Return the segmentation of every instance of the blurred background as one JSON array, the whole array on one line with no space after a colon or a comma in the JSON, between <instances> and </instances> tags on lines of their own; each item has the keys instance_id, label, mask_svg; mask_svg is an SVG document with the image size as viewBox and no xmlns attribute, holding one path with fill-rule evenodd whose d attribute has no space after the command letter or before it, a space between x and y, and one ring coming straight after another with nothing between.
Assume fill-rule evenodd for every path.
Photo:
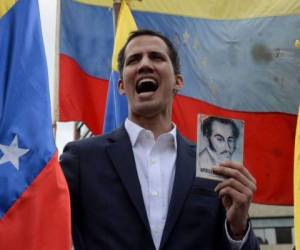
<instances>
[{"instance_id":1,"label":"blurred background","mask_svg":"<svg viewBox=\"0 0 300 250\"><path fill-rule=\"evenodd\" d=\"M56 90L57 84L56 78L57 70L56 66L57 54L57 47L58 45L57 40L58 18L57 20L58 4L58 0L39 0L40 11L42 26L43 36L46 54L47 59L49 79L50 89L51 102L52 114L52 119L54 122L55 110L55 106L56 104L55 99L57 94ZM65 144L69 141L73 140L74 128L74 122L57 122L57 126L55 138L57 147L60 153L61 153Z\"/></svg>"}]
</instances>

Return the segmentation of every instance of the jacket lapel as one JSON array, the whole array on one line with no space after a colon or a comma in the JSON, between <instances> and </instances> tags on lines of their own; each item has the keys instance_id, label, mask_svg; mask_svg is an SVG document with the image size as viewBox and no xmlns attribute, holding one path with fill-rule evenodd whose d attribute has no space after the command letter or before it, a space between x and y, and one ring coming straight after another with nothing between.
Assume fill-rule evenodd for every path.
<instances>
[{"instance_id":1,"label":"jacket lapel","mask_svg":"<svg viewBox=\"0 0 300 250\"><path fill-rule=\"evenodd\" d=\"M171 200L169 205L168 214L162 238L160 248L162 248L166 242L173 228L183 206L185 200L188 194L194 180L195 176L195 169L196 159L195 161L196 153L193 144L189 143L183 138L178 133L177 138L177 150L176 169Z\"/></svg>"},{"instance_id":2,"label":"jacket lapel","mask_svg":"<svg viewBox=\"0 0 300 250\"><path fill-rule=\"evenodd\" d=\"M149 232L151 232L144 204L143 199L141 188L137 172L133 153L132 148L129 137L123 125L122 127L112 134L109 138L110 143L107 149L108 154L112 161L129 195L132 202L137 210L139 215L146 227Z\"/></svg>"}]
</instances>

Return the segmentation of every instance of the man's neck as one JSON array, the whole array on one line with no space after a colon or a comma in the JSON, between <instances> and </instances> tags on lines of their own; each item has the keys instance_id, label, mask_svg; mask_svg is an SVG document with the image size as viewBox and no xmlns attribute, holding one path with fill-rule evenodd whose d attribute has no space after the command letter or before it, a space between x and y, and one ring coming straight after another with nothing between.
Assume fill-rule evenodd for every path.
<instances>
[{"instance_id":1,"label":"man's neck","mask_svg":"<svg viewBox=\"0 0 300 250\"><path fill-rule=\"evenodd\" d=\"M159 137L162 134L171 131L173 127L170 117L168 120L167 118L158 116L159 117L154 117L134 116L130 115L128 118L128 119L142 127L153 132L155 139Z\"/></svg>"}]
</instances>

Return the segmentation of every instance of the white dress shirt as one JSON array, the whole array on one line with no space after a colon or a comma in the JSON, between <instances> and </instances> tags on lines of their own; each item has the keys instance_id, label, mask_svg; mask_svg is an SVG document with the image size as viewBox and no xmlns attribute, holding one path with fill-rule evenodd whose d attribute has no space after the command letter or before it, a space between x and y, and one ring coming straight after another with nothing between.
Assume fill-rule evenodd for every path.
<instances>
[{"instance_id":1,"label":"white dress shirt","mask_svg":"<svg viewBox=\"0 0 300 250\"><path fill-rule=\"evenodd\" d=\"M155 140L154 135L152 132L141 127L127 119L125 122L125 127L129 135L133 150L136 166L148 219L150 225L152 236L156 249L160 248L159 247L167 215L175 174L175 162L177 153L176 130L175 124L170 132L162 134Z\"/></svg>"},{"instance_id":2,"label":"white dress shirt","mask_svg":"<svg viewBox=\"0 0 300 250\"><path fill-rule=\"evenodd\" d=\"M176 126L174 123L171 131L162 134L155 140L154 135L151 131L143 128L126 118L125 127L131 142L139 180L142 191L143 198L150 226L152 236L156 249L159 249L161 239L165 224L174 181L175 171L175 164L177 152ZM244 241L235 241L231 239L228 233L226 223L225 225L227 235L232 245L232 249L241 249L242 245L246 241L249 230L243 240Z\"/></svg>"}]
</instances>

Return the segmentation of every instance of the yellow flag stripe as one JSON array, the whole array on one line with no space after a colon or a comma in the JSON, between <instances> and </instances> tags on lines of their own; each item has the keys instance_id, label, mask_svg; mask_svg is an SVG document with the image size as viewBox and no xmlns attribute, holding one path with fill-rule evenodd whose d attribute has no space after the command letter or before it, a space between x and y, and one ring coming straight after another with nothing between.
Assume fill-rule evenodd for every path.
<instances>
[{"instance_id":1,"label":"yellow flag stripe","mask_svg":"<svg viewBox=\"0 0 300 250\"><path fill-rule=\"evenodd\" d=\"M117 24L117 28L115 36L114 51L113 49L112 67L113 71L117 71L118 70L118 66L117 59L119 52L125 44L130 32L137 30L137 27L135 22L128 5L127 4L124 0L123 0L120 9Z\"/></svg>"},{"instance_id":2,"label":"yellow flag stripe","mask_svg":"<svg viewBox=\"0 0 300 250\"><path fill-rule=\"evenodd\" d=\"M299 108L298 119L297 123L296 136L295 142L294 163L294 230L295 238L294 236L296 249L300 249L300 106Z\"/></svg>"},{"instance_id":3,"label":"yellow flag stripe","mask_svg":"<svg viewBox=\"0 0 300 250\"><path fill-rule=\"evenodd\" d=\"M6 14L11 7L15 4L17 0L1 0L0 3L0 18Z\"/></svg>"},{"instance_id":4,"label":"yellow flag stripe","mask_svg":"<svg viewBox=\"0 0 300 250\"><path fill-rule=\"evenodd\" d=\"M300 0L220 0L211 1L205 0L144 0L140 1L134 0L127 0L128 1L132 10L151 12L200 18L215 19L226 20L245 19L261 17L278 16L296 15L300 14ZM81 3L106 7L112 7L113 0L74 0Z\"/></svg>"}]
</instances>

